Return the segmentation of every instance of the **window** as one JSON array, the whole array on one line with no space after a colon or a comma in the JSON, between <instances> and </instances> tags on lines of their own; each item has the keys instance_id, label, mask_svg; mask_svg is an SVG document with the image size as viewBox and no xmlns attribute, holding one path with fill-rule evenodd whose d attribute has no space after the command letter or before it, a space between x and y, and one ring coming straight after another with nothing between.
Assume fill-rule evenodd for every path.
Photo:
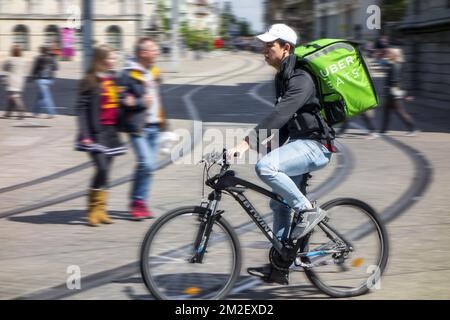
<instances>
[{"instance_id":1,"label":"window","mask_svg":"<svg viewBox=\"0 0 450 320\"><path fill-rule=\"evenodd\" d=\"M13 43L21 46L21 49L25 51L29 50L29 33L28 28L24 25L17 25L16 27L15 25L13 32L14 36L13 37Z\"/></svg>"},{"instance_id":2,"label":"window","mask_svg":"<svg viewBox=\"0 0 450 320\"><path fill-rule=\"evenodd\" d=\"M82 50L83 46L83 42L82 35L83 37L82 30L78 29L77 29L75 31L75 47L77 51L78 51Z\"/></svg>"},{"instance_id":3,"label":"window","mask_svg":"<svg viewBox=\"0 0 450 320\"><path fill-rule=\"evenodd\" d=\"M58 26L54 25L50 25L46 27L45 32L45 44L52 44L56 42L57 45L60 46L60 34Z\"/></svg>"},{"instance_id":4,"label":"window","mask_svg":"<svg viewBox=\"0 0 450 320\"><path fill-rule=\"evenodd\" d=\"M116 26L109 26L106 32L106 37L107 37L106 41L109 46L110 46L115 50L121 50L122 48L121 30L120 27Z\"/></svg>"}]
</instances>

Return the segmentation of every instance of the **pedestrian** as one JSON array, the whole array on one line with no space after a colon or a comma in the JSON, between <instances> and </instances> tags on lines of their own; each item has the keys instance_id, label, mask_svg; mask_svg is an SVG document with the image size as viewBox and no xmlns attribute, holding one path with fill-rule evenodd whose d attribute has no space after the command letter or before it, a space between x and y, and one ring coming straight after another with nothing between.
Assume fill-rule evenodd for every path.
<instances>
[{"instance_id":1,"label":"pedestrian","mask_svg":"<svg viewBox=\"0 0 450 320\"><path fill-rule=\"evenodd\" d=\"M59 45L57 41L55 41L51 44L50 49L50 53L54 58L55 60L59 60L62 55L62 50L61 50Z\"/></svg>"},{"instance_id":2,"label":"pedestrian","mask_svg":"<svg viewBox=\"0 0 450 320\"><path fill-rule=\"evenodd\" d=\"M386 93L387 91L383 115L383 120L380 133L385 134L389 126L391 112L395 112L404 123L408 130L407 136L414 136L417 132L413 119L406 111L403 106L404 100L410 101L414 98L406 96L406 92L401 89L401 63L403 62L403 58L401 50L397 48L388 48L386 51L387 64L386 69L387 74L385 88Z\"/></svg>"},{"instance_id":3,"label":"pedestrian","mask_svg":"<svg viewBox=\"0 0 450 320\"><path fill-rule=\"evenodd\" d=\"M375 127L371 118L367 113L363 113L359 115L364 122L367 130L367 139L375 139L379 137L379 135L376 131ZM346 119L340 126L339 130L336 132L336 136L342 137L345 132L348 128L350 120Z\"/></svg>"},{"instance_id":4,"label":"pedestrian","mask_svg":"<svg viewBox=\"0 0 450 320\"><path fill-rule=\"evenodd\" d=\"M24 114L26 110L22 98L22 93L25 81L26 75L26 62L22 55L22 51L20 45L13 45L11 48L10 55L11 57L3 64L3 69L6 73L6 80L7 100L8 100L5 114L5 118L9 118L16 109L18 112L18 119L22 120L24 118Z\"/></svg>"},{"instance_id":5,"label":"pedestrian","mask_svg":"<svg viewBox=\"0 0 450 320\"><path fill-rule=\"evenodd\" d=\"M128 61L121 74L122 98L123 102L134 100L135 104L130 107L129 103L124 103L123 130L128 133L136 158L136 166L131 193L130 213L135 220L139 220L153 217L153 213L148 209L150 187L152 182L156 158L159 147L160 132L165 128L166 123L159 93L159 87L161 82L160 71L155 65L156 58L161 54L158 46L151 38L145 37L138 40L135 49L135 59Z\"/></svg>"},{"instance_id":6,"label":"pedestrian","mask_svg":"<svg viewBox=\"0 0 450 320\"><path fill-rule=\"evenodd\" d=\"M389 47L389 40L387 36L386 35L382 35L376 40L375 45L375 58L377 62L380 66L385 66L387 62L386 63L385 56L386 52Z\"/></svg>"},{"instance_id":7,"label":"pedestrian","mask_svg":"<svg viewBox=\"0 0 450 320\"><path fill-rule=\"evenodd\" d=\"M46 46L42 46L40 50L40 55L35 59L34 64L32 70L32 77L35 81L38 89L38 93L35 105L34 104L33 113L34 117L37 117L40 112L41 107L45 106L47 109L47 118L53 118L55 115L55 107L51 92L50 87L54 82L54 74L58 67L57 63L54 57L51 52L50 48Z\"/></svg>"},{"instance_id":8,"label":"pedestrian","mask_svg":"<svg viewBox=\"0 0 450 320\"><path fill-rule=\"evenodd\" d=\"M88 199L88 226L97 226L101 223L108 224L113 223L106 210L108 179L114 156L126 153L126 148L120 139L118 130L119 118L119 89L114 68L116 62L114 54L110 48L104 45L94 48L91 66L81 82L77 103L79 131L76 144L76 150L88 152L95 166L95 173L90 187Z\"/></svg>"}]
</instances>

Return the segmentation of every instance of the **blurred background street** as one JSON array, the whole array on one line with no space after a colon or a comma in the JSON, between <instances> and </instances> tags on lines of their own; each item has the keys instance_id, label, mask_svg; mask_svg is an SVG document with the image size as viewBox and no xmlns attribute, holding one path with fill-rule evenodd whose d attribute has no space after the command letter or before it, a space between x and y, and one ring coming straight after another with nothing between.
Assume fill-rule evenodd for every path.
<instances>
[{"instance_id":1,"label":"blurred background street","mask_svg":"<svg viewBox=\"0 0 450 320\"><path fill-rule=\"evenodd\" d=\"M196 164L206 147L221 150L229 141L211 138L210 131L226 138L226 129L250 129L272 111L275 98L273 79L275 71L266 64L254 36L273 23L281 22L293 26L300 35L300 42L323 38L345 38L360 42L381 100L379 106L369 113L378 133L382 125L386 74L376 47L383 35L389 39L387 46L401 47L405 59L402 78L405 89L414 99L405 103L405 108L412 118L418 130L412 135L399 119L393 115L387 134L371 135L359 117L351 120L347 130L336 139L341 147L327 168L314 173L310 190L319 203L338 197L351 197L365 201L375 208L386 224L390 242L390 257L380 288L356 299L450 299L450 222L448 194L450 187L450 163L448 159L450 144L450 81L450 6L447 1L375 1L381 8L381 28L369 29L366 24L369 1L242 1L241 7L233 1L117 1L106 11L99 10L107 1L94 1L93 38L96 44L106 43L115 48L121 65L132 53L138 36L149 35L158 40L162 52L156 63L162 73L161 97L170 129L189 131L191 139L183 139L177 146L187 146L179 164L161 151L158 155L154 183L151 192L151 207L156 218L177 207L200 204L202 188L202 168ZM143 284L138 265L140 246L154 219L135 222L129 217L129 199L135 158L130 146L127 154L116 159L111 172L108 208L114 225L91 228L86 226L86 193L94 169L88 156L73 149L77 133L76 100L83 69L82 30L71 28L73 52L63 54L63 31L70 15L82 12L81 1L45 1L30 1L30 8L18 0L8 7L8 1L0 1L0 67L8 57L11 44L18 44L25 48L24 55L28 71L42 43L58 44L58 70L51 90L56 107L56 117L49 119L43 115L32 117L31 108L38 94L36 84L29 82L24 83L23 100L27 110L23 119L2 117L0 123L0 299L154 299ZM249 276L245 271L247 267L266 263L270 246L242 209L230 199L225 198L220 205L226 219L237 229L243 249L243 264L240 277L229 299L329 299L309 283L303 272L293 272L290 286L267 285ZM232 167L238 176L264 186L256 175L253 164L237 164ZM81 271L81 289L69 290L66 285L69 266L78 266ZM266 215L271 211L264 198L254 195L256 208ZM0 86L0 115L7 108L6 87ZM242 16L253 6L257 6L258 17ZM30 19L16 20L28 14ZM48 14L40 14L46 6ZM176 10L177 18L170 20ZM177 32L173 32L175 19Z\"/></svg>"}]
</instances>

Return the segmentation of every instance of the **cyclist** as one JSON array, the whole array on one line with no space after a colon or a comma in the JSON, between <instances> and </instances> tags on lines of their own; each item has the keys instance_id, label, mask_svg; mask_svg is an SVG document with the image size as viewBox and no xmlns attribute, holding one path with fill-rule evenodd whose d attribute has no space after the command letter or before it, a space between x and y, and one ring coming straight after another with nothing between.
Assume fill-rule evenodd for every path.
<instances>
[{"instance_id":1,"label":"cyclist","mask_svg":"<svg viewBox=\"0 0 450 320\"><path fill-rule=\"evenodd\" d=\"M295 31L285 24L275 24L265 33L256 37L264 43L263 54L266 62L278 71L275 77L276 99L274 111L263 119L245 139L227 152L228 159L237 153L241 155L251 148L257 150L263 145L258 136L259 130L269 130L268 136L272 134L271 130L278 130L280 147L270 152L258 161L255 168L257 175L288 203L294 210L300 213L301 220L292 232L292 238L298 239L306 234L325 217L326 212L312 205L310 201L302 194L298 188L305 173L321 169L329 163L333 149L334 132L325 122L319 114L320 104L317 96L314 82L310 74L302 68L294 53L297 37ZM282 241L286 240L290 227L292 211L276 201L271 200L270 206L274 213L273 230L277 237ZM279 270L268 265L260 268L249 268L248 272L252 275L258 276L268 282L276 282L282 284L289 284L289 272Z\"/></svg>"}]
</instances>

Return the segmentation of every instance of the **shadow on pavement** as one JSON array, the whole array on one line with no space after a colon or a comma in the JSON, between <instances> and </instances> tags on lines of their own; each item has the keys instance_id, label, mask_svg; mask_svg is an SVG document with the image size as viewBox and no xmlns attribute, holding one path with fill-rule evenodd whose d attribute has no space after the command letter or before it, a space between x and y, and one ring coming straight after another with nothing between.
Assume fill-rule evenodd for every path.
<instances>
[{"instance_id":1,"label":"shadow on pavement","mask_svg":"<svg viewBox=\"0 0 450 320\"><path fill-rule=\"evenodd\" d=\"M243 299L262 300L295 299L318 299L322 300L331 298L321 293L318 289L311 285L295 285L283 286L275 285L277 286L269 289L266 285L264 288L258 287L252 288L236 294L231 294L225 299ZM147 290L140 275L127 278L115 281L112 283L123 284L130 284L121 291L126 294L129 299L138 300L145 300L154 299L149 291L148 294L137 294L134 286L137 284L143 284L141 286ZM248 280L251 276L241 276L238 282Z\"/></svg>"},{"instance_id":2,"label":"shadow on pavement","mask_svg":"<svg viewBox=\"0 0 450 320\"><path fill-rule=\"evenodd\" d=\"M319 299L321 300L330 298L321 293L318 289L311 285L296 285L282 286L276 285L276 287L270 288L266 286L263 288L256 287L246 291L237 294L231 295L227 298L232 299L241 299L264 300L273 300L304 299Z\"/></svg>"},{"instance_id":3,"label":"shadow on pavement","mask_svg":"<svg viewBox=\"0 0 450 320\"><path fill-rule=\"evenodd\" d=\"M38 125L13 125L13 127L20 128L49 128L52 126Z\"/></svg>"},{"instance_id":4,"label":"shadow on pavement","mask_svg":"<svg viewBox=\"0 0 450 320\"><path fill-rule=\"evenodd\" d=\"M62 211L52 211L39 215L25 216L13 217L7 219L14 222L28 223L33 224L50 224L73 225L86 225L86 210L66 210ZM128 212L124 211L108 211L109 216L114 220L131 220Z\"/></svg>"}]
</instances>

